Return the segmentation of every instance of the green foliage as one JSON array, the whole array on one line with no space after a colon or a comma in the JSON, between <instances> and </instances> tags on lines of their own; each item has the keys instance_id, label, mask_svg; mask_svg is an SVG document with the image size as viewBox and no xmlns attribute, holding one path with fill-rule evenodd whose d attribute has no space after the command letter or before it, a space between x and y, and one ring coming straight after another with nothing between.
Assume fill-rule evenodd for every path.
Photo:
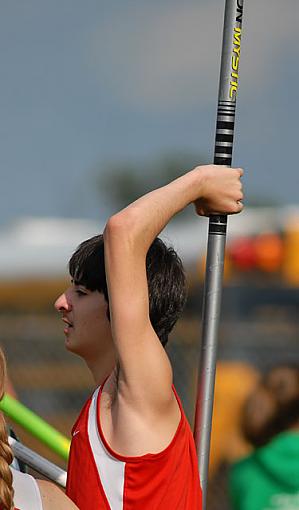
<instances>
[{"instance_id":1,"label":"green foliage","mask_svg":"<svg viewBox=\"0 0 299 510\"><path fill-rule=\"evenodd\" d=\"M152 190L162 186L173 180L197 165L206 163L208 159L198 157L196 158L189 155L180 154L161 158L157 161L150 164L148 163L120 163L108 166L106 170L97 178L98 182L98 186L100 190L105 189L106 198L115 210L119 210L135 200L139 197Z\"/></svg>"}]
</instances>

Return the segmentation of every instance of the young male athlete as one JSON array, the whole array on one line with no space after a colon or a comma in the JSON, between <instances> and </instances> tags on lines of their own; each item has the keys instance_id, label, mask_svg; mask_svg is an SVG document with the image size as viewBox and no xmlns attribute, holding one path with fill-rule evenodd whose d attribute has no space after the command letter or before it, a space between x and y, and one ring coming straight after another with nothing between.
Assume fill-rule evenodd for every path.
<instances>
[{"instance_id":1,"label":"young male athlete","mask_svg":"<svg viewBox=\"0 0 299 510\"><path fill-rule=\"evenodd\" d=\"M65 324L66 348L83 358L92 372L97 388L85 405L73 429L68 475L67 494L81 510L111 509L116 510L197 510L201 508L201 493L194 442L191 431L172 383L172 369L164 348L169 334L181 312L185 301L185 279L181 262L174 250L166 246L157 236L174 215L193 202L198 215L214 213L236 213L242 210L241 169L231 169L219 166L209 165L196 168L163 187L145 195L108 220L103 236L97 236L82 243L72 257L69 265L72 284L57 300L55 305Z\"/></svg>"}]
</instances>

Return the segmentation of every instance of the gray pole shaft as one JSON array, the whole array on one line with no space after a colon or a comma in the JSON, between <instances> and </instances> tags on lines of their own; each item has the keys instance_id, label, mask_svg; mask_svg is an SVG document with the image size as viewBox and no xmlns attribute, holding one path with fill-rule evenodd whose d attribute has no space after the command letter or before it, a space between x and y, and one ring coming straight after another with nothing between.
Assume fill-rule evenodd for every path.
<instances>
[{"instance_id":1,"label":"gray pole shaft","mask_svg":"<svg viewBox=\"0 0 299 510\"><path fill-rule=\"evenodd\" d=\"M223 257L225 246L225 236L209 236L208 241L208 247L206 267L206 292L204 302L204 311L203 318L208 317L208 320L203 320L202 343L201 348L199 368L199 393L197 403L197 427L196 434L199 469L202 489L203 493L203 509L206 509L207 481L208 477L210 442L212 419L215 373L216 369L217 345L216 341L218 332L221 302L221 291L223 271Z\"/></svg>"},{"instance_id":2,"label":"gray pole shaft","mask_svg":"<svg viewBox=\"0 0 299 510\"><path fill-rule=\"evenodd\" d=\"M221 306L222 283L226 236L227 220L226 216L215 215L210 218L206 270L205 286L203 310L202 335L200 354L195 424L194 433L198 456L199 469L203 494L203 510L207 507L207 488L212 420L217 352L217 345ZM242 28L243 0L226 0L224 20L223 40L218 100L214 163L231 167L232 157L236 100L239 83L239 65Z\"/></svg>"},{"instance_id":3,"label":"gray pole shaft","mask_svg":"<svg viewBox=\"0 0 299 510\"><path fill-rule=\"evenodd\" d=\"M9 443L13 451L15 457L23 462L27 465L54 482L64 488L66 487L66 483L67 473L62 469L38 454L13 438L9 435Z\"/></svg>"}]
</instances>

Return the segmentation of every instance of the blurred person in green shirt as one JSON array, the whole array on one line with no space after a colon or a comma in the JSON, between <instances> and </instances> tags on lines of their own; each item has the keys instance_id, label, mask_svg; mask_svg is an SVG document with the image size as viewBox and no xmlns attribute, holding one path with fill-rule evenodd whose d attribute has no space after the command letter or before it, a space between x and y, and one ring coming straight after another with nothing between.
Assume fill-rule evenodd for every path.
<instances>
[{"instance_id":1,"label":"blurred person in green shirt","mask_svg":"<svg viewBox=\"0 0 299 510\"><path fill-rule=\"evenodd\" d=\"M249 456L235 463L231 468L229 480L229 486L232 506L233 510L299 510L299 366L282 365L271 369L259 382L256 388L245 403L241 426L244 436L256 448Z\"/></svg>"}]
</instances>

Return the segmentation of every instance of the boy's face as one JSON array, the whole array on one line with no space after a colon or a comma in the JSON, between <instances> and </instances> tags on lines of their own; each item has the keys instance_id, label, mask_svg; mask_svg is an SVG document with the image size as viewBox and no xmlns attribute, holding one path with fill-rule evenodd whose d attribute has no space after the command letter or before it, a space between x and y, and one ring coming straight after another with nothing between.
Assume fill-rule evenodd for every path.
<instances>
[{"instance_id":1,"label":"boy's face","mask_svg":"<svg viewBox=\"0 0 299 510\"><path fill-rule=\"evenodd\" d=\"M81 356L87 361L90 359L96 360L101 358L108 350L112 349L112 340L110 323L107 317L107 312L108 306L103 294L97 291L91 291L82 285L73 284L56 300L55 305L56 310L60 312L65 326L64 331L66 339L65 345L68 350Z\"/></svg>"}]
</instances>

